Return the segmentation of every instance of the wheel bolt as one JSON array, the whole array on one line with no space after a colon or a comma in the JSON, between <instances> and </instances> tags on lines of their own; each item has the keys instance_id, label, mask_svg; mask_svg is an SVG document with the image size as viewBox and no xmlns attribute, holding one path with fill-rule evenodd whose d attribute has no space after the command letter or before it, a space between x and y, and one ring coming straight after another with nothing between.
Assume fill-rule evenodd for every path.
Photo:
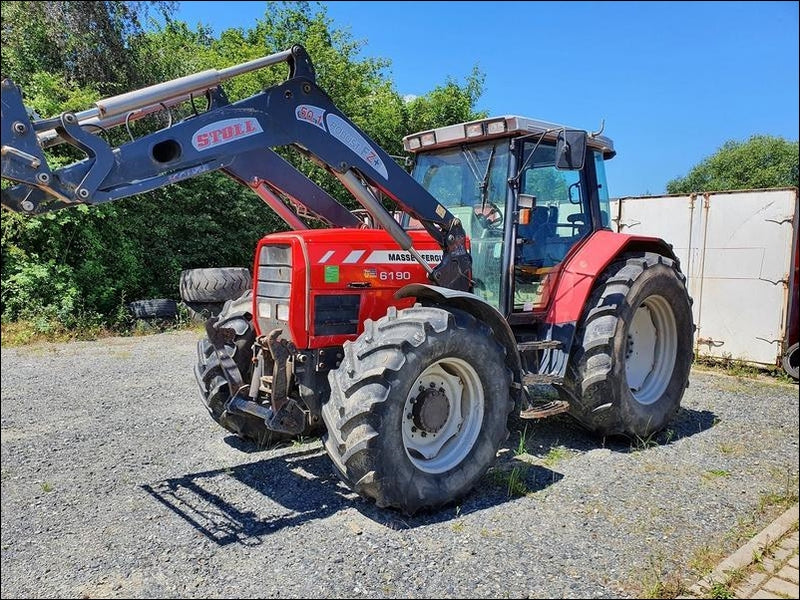
<instances>
[{"instance_id":1,"label":"wheel bolt","mask_svg":"<svg viewBox=\"0 0 800 600\"><path fill-rule=\"evenodd\" d=\"M412 413L408 413L407 415L407 419L409 419L409 420L413 418L412 415Z\"/></svg>"},{"instance_id":2,"label":"wheel bolt","mask_svg":"<svg viewBox=\"0 0 800 600\"><path fill-rule=\"evenodd\" d=\"M417 430L418 429L414 426L412 426L411 429L412 432L416 432Z\"/></svg>"}]
</instances>

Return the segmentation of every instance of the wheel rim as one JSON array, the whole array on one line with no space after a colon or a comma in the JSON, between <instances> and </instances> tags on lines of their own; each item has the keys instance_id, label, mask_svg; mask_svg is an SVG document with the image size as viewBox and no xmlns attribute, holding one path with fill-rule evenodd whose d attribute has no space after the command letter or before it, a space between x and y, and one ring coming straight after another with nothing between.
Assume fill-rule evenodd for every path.
<instances>
[{"instance_id":1,"label":"wheel rim","mask_svg":"<svg viewBox=\"0 0 800 600\"><path fill-rule=\"evenodd\" d=\"M637 308L628 330L625 353L625 368L627 381L633 397L641 404L651 404L658 401L669 385L676 359L677 345L677 330L675 316L669 303L662 296L650 296Z\"/></svg>"},{"instance_id":2,"label":"wheel rim","mask_svg":"<svg viewBox=\"0 0 800 600\"><path fill-rule=\"evenodd\" d=\"M465 459L473 447L482 427L484 408L484 393L479 376L473 367L461 359L448 357L432 364L416 379L408 395L403 408L402 438L406 454L416 468L427 473L442 473L455 467Z\"/></svg>"}]
</instances>

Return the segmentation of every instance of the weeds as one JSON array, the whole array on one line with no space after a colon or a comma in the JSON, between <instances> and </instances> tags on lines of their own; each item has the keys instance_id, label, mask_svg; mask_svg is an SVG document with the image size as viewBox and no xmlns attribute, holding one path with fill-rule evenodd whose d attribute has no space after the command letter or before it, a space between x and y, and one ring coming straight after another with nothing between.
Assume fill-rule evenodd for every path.
<instances>
[{"instance_id":1,"label":"weeds","mask_svg":"<svg viewBox=\"0 0 800 600\"><path fill-rule=\"evenodd\" d=\"M527 423L524 429L521 433L518 445L515 451L515 456L519 456L528 453L527 448L527 443L526 439L527 431Z\"/></svg>"},{"instance_id":2,"label":"weeds","mask_svg":"<svg viewBox=\"0 0 800 600\"><path fill-rule=\"evenodd\" d=\"M759 511L763 512L767 508L775 506L785 509L798 502L798 474L788 467L783 471L774 469L770 472L775 478L781 480L782 489L772 492L768 492L762 495L759 501Z\"/></svg>"},{"instance_id":3,"label":"weeds","mask_svg":"<svg viewBox=\"0 0 800 600\"><path fill-rule=\"evenodd\" d=\"M740 444L721 443L719 446L719 449L722 454L730 455L737 454L741 454L743 449L742 445Z\"/></svg>"},{"instance_id":4,"label":"weeds","mask_svg":"<svg viewBox=\"0 0 800 600\"><path fill-rule=\"evenodd\" d=\"M92 341L102 338L116 336L141 336L164 332L199 328L197 324L187 319L183 319L180 315L175 319L132 320L126 324L113 326L107 323L88 320L68 327L55 320L42 319L5 322L0 325L0 344L4 347L18 347L42 342L59 343L75 341Z\"/></svg>"},{"instance_id":5,"label":"weeds","mask_svg":"<svg viewBox=\"0 0 800 600\"><path fill-rule=\"evenodd\" d=\"M696 574L699 579L709 574L724 556L720 551L714 551L707 545L694 552L689 562L689 568Z\"/></svg>"},{"instance_id":6,"label":"weeds","mask_svg":"<svg viewBox=\"0 0 800 600\"><path fill-rule=\"evenodd\" d=\"M510 471L496 469L491 471L491 476L495 484L504 488L508 497L520 497L531 493L525 482L529 467L527 465L513 467Z\"/></svg>"},{"instance_id":7,"label":"weeds","mask_svg":"<svg viewBox=\"0 0 800 600\"><path fill-rule=\"evenodd\" d=\"M659 442L657 438L656 434L651 434L643 438L637 435L635 437L631 444L631 451L643 451L648 449L659 445Z\"/></svg>"},{"instance_id":8,"label":"weeds","mask_svg":"<svg viewBox=\"0 0 800 600\"><path fill-rule=\"evenodd\" d=\"M571 456L573 453L563 446L564 445L551 448L543 459L544 464L548 467L551 468Z\"/></svg>"},{"instance_id":9,"label":"weeds","mask_svg":"<svg viewBox=\"0 0 800 600\"><path fill-rule=\"evenodd\" d=\"M713 599L731 599L735 598L735 594L730 588L728 584L716 582L713 583L709 592L709 597Z\"/></svg>"},{"instance_id":10,"label":"weeds","mask_svg":"<svg viewBox=\"0 0 800 600\"><path fill-rule=\"evenodd\" d=\"M721 358L703 357L696 357L694 361L694 366L706 370L721 372L728 375L742 379L755 379L765 376L772 378L783 383L794 383L794 381L782 368L775 366L757 366L747 363L740 359L734 359L731 355L726 353Z\"/></svg>"},{"instance_id":11,"label":"weeds","mask_svg":"<svg viewBox=\"0 0 800 600\"><path fill-rule=\"evenodd\" d=\"M527 472L527 470L520 467L514 467L509 476L507 490L507 494L509 497L516 496L525 496L529 491L524 481L524 476Z\"/></svg>"},{"instance_id":12,"label":"weeds","mask_svg":"<svg viewBox=\"0 0 800 600\"><path fill-rule=\"evenodd\" d=\"M764 549L760 548L754 548L752 555L752 562L758 567L762 566L764 557Z\"/></svg>"},{"instance_id":13,"label":"weeds","mask_svg":"<svg viewBox=\"0 0 800 600\"><path fill-rule=\"evenodd\" d=\"M720 469L710 469L702 473L703 480L710 481L715 480L719 478L730 477L732 472L726 470Z\"/></svg>"},{"instance_id":14,"label":"weeds","mask_svg":"<svg viewBox=\"0 0 800 600\"><path fill-rule=\"evenodd\" d=\"M663 574L665 570L662 557L651 557L649 559L649 567L644 576L643 588L641 597L646 599L657 598L674 598L685 592L686 588L682 581L672 570L668 570L668 575Z\"/></svg>"},{"instance_id":15,"label":"weeds","mask_svg":"<svg viewBox=\"0 0 800 600\"><path fill-rule=\"evenodd\" d=\"M451 529L454 533L458 533L462 532L465 528L467 524L462 520L460 520L455 523L451 525Z\"/></svg>"}]
</instances>

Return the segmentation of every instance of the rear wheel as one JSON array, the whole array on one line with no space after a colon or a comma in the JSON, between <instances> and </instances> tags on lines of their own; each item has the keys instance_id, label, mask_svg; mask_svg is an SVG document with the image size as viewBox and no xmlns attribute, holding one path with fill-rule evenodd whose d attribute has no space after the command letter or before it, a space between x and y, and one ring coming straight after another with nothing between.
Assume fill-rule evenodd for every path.
<instances>
[{"instance_id":1,"label":"rear wheel","mask_svg":"<svg viewBox=\"0 0 800 600\"><path fill-rule=\"evenodd\" d=\"M621 434L633 437L645 437L664 428L678 408L686 386L693 356L692 345L693 330L691 302L684 284L685 279L672 259L653 253L625 254L609 266L591 295L585 312L577 330L565 386L570 393L570 413L584 426L601 435Z\"/></svg>"},{"instance_id":2,"label":"rear wheel","mask_svg":"<svg viewBox=\"0 0 800 600\"><path fill-rule=\"evenodd\" d=\"M507 419L514 406L509 394L511 376L505 362L505 350L494 338L490 329L471 315L456 309L417 306L400 311L391 308L386 316L375 322L366 320L364 332L355 342L345 344L345 356L340 367L329 375L332 395L321 411L327 428L325 447L345 482L359 493L374 499L379 506L397 508L408 514L446 504L467 494L494 461L500 445L508 436Z\"/></svg>"}]
</instances>

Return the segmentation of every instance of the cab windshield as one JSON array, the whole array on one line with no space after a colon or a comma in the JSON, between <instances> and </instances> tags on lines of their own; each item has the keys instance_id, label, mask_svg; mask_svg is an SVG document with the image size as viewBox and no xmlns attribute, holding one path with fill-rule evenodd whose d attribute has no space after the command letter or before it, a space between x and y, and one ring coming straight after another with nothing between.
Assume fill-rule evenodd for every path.
<instances>
[{"instance_id":1,"label":"cab windshield","mask_svg":"<svg viewBox=\"0 0 800 600\"><path fill-rule=\"evenodd\" d=\"M418 155L413 173L414 179L461 221L465 231L470 237L475 293L494 306L499 309L503 251L503 225L505 218L506 195L508 187L509 143L506 138L480 144L464 145L435 152Z\"/></svg>"},{"instance_id":2,"label":"cab windshield","mask_svg":"<svg viewBox=\"0 0 800 600\"><path fill-rule=\"evenodd\" d=\"M470 146L466 145L437 152L418 155L412 176L432 195L455 214L453 209L481 207L487 202L492 202L504 211L509 153L508 141L503 140ZM486 193L481 192L486 181Z\"/></svg>"}]
</instances>

